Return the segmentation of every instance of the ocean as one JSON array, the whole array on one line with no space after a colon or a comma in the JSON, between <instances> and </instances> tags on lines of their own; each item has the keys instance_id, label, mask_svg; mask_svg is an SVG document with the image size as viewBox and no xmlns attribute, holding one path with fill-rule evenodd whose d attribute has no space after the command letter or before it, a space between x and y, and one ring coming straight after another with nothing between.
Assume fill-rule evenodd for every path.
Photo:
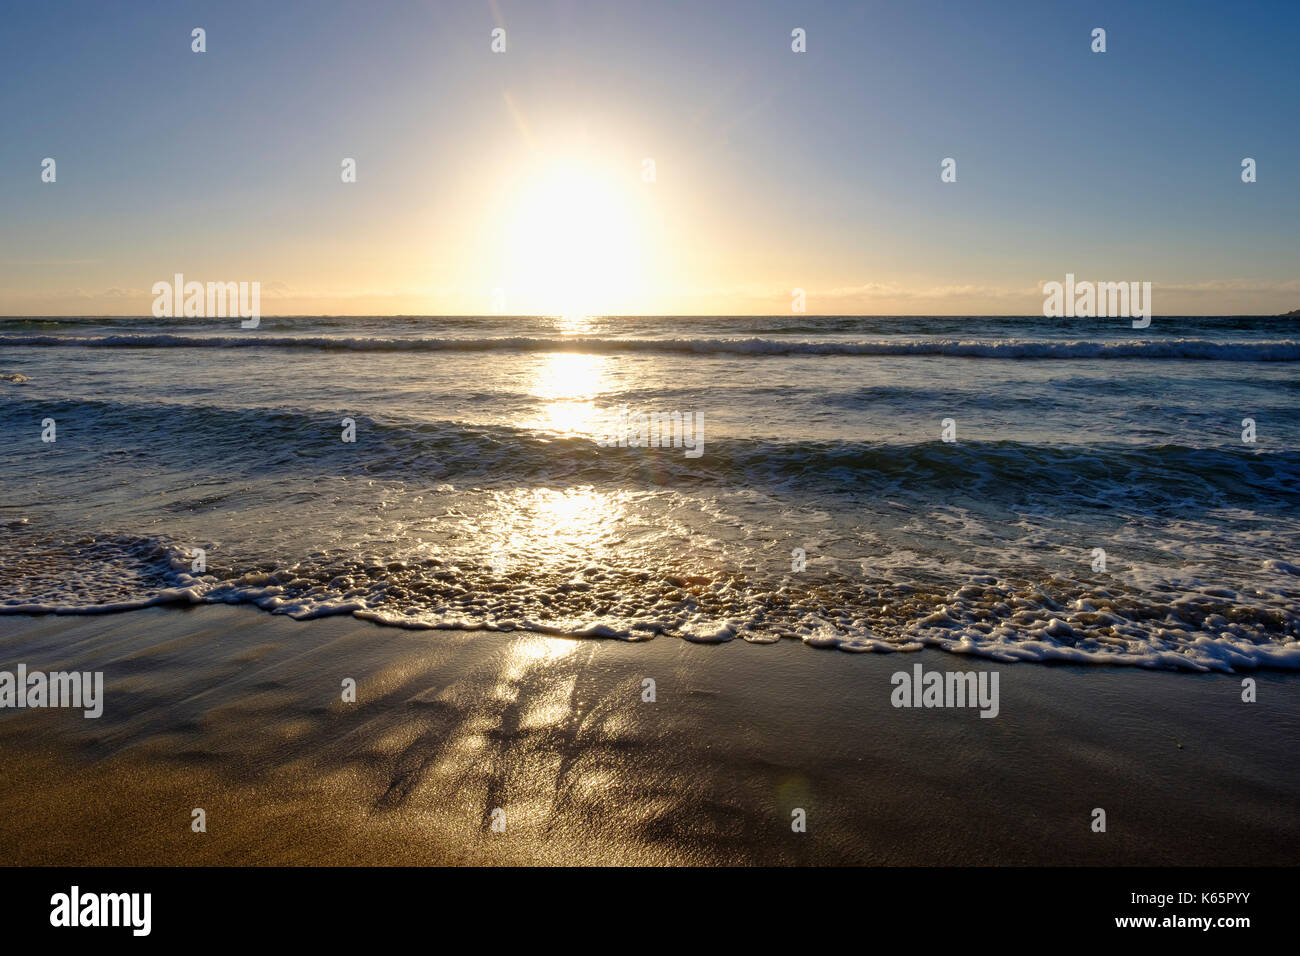
<instances>
[{"instance_id":1,"label":"ocean","mask_svg":"<svg viewBox=\"0 0 1300 956\"><path fill-rule=\"evenodd\" d=\"M845 651L891 653L930 647L1002 661L1059 661L1205 671L1300 667L1300 345L1295 318L1157 316L1141 331L1124 319L761 316L757 317L265 317L253 331L225 319L0 318L0 613L101 613L163 604L244 603L303 620L341 613L395 627L517 630L612 639L775 642L786 638ZM615 439L638 438L644 417L674 422L688 423L668 448Z\"/></svg>"}]
</instances>

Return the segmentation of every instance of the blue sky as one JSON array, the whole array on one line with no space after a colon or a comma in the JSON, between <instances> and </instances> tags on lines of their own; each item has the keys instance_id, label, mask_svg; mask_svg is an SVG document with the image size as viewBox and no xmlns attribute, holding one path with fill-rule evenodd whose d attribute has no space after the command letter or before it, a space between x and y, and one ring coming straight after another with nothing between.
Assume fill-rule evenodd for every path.
<instances>
[{"instance_id":1,"label":"blue sky","mask_svg":"<svg viewBox=\"0 0 1300 956\"><path fill-rule=\"evenodd\" d=\"M1300 307L1300 72L1296 67L1299 3L995 3L560 2L62 3L10 5L0 23L0 213L0 313L148 313L151 283L180 271L197 280L260 280L267 313L487 312L492 290L506 289L518 311L788 312L792 288L806 289L809 312L1036 313L1040 284L1072 272L1084 279L1153 281L1157 313L1275 312ZM551 232L519 210L573 208ZM357 159L358 182L340 183L341 158ZM942 158L957 159L957 183L938 181ZM1258 161L1258 182L1241 183L1241 158ZM790 51L791 28L807 30L807 53ZM56 158L57 183L40 182L42 158ZM490 30L505 27L507 52L491 53ZM207 30L207 53L191 52L190 30ZM1107 52L1090 52L1093 27L1107 30ZM656 182L640 179L645 157L655 159Z\"/></svg>"}]
</instances>

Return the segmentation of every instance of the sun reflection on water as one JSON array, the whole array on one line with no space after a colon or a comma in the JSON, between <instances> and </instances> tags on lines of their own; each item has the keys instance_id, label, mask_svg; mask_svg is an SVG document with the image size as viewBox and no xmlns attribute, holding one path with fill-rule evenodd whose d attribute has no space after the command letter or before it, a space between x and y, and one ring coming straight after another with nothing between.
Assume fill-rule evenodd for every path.
<instances>
[{"instance_id":1,"label":"sun reflection on water","mask_svg":"<svg viewBox=\"0 0 1300 956\"><path fill-rule=\"evenodd\" d=\"M545 402L540 417L532 426L566 435L592 435L600 429L600 412L595 399L609 388L606 383L608 363L607 357L573 353L555 353L545 357L544 363L537 372L532 394Z\"/></svg>"},{"instance_id":2,"label":"sun reflection on water","mask_svg":"<svg viewBox=\"0 0 1300 956\"><path fill-rule=\"evenodd\" d=\"M556 318L555 323L557 331L564 335L587 335L593 333L596 327L591 316L571 314Z\"/></svg>"},{"instance_id":3,"label":"sun reflection on water","mask_svg":"<svg viewBox=\"0 0 1300 956\"><path fill-rule=\"evenodd\" d=\"M498 494L491 512L478 518L484 534L505 552L509 564L516 567L526 566L531 570L554 570L564 566L586 566L603 563L620 541L626 506L622 495L598 491L586 485L561 489L519 489Z\"/></svg>"}]
</instances>

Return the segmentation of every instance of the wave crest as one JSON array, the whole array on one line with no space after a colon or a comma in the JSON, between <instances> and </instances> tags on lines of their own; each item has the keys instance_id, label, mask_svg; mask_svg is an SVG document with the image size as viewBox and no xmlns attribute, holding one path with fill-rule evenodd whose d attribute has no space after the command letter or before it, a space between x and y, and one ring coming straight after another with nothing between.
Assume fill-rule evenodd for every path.
<instances>
[{"instance_id":1,"label":"wave crest","mask_svg":"<svg viewBox=\"0 0 1300 956\"><path fill-rule=\"evenodd\" d=\"M787 341L765 338L684 338L520 337L466 338L342 336L123 334L93 336L12 334L0 336L0 342L12 347L153 348L223 349L272 348L336 351L448 351L452 352L497 351L606 353L660 353L764 355L887 356L907 355L1030 360L1126 359L1255 362L1300 362L1300 340L1218 341L1187 338L1104 342L1091 340L1057 341L1010 339L992 341L955 339L836 341Z\"/></svg>"}]
</instances>

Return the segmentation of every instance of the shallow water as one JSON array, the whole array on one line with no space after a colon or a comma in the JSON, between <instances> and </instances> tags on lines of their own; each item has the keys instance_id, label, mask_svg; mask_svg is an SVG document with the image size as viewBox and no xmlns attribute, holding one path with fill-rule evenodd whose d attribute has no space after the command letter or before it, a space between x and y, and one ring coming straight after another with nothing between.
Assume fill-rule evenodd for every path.
<instances>
[{"instance_id":1,"label":"shallow water","mask_svg":"<svg viewBox=\"0 0 1300 956\"><path fill-rule=\"evenodd\" d=\"M795 638L848 650L909 650L928 645L1005 660L1058 660L1184 668L1300 667L1300 384L1294 319L1156 317L1144 331L1121 319L760 317L756 318L267 318L253 331L232 320L0 319L0 381L0 611L93 611L175 601L247 602L298 617L345 613L400 626L524 629L636 639L662 634L702 640ZM687 414L701 423L697 458L687 448L601 447L618 411ZM54 419L57 441L42 442L42 421ZM1242 441L1245 418L1255 420L1256 442ZM943 420L952 419L956 442L941 441ZM355 423L355 442L343 442L344 418Z\"/></svg>"}]
</instances>

